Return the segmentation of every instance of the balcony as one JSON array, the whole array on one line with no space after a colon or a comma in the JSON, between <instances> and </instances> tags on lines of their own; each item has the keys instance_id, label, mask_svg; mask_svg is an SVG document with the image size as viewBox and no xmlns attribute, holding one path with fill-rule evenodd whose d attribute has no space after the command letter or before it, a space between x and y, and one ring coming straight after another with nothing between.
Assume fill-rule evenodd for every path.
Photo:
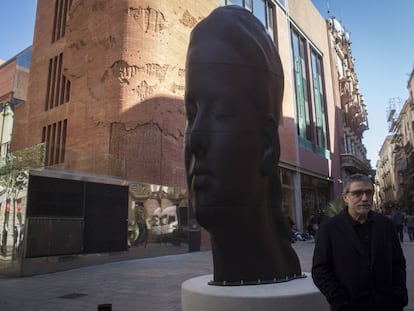
<instances>
[{"instance_id":1,"label":"balcony","mask_svg":"<svg viewBox=\"0 0 414 311\"><path fill-rule=\"evenodd\" d=\"M341 167L345 170L353 174L354 173L363 173L369 175L371 174L371 167L368 161L363 161L355 156L355 155L347 153L343 153L345 154L341 154Z\"/></svg>"},{"instance_id":2,"label":"balcony","mask_svg":"<svg viewBox=\"0 0 414 311\"><path fill-rule=\"evenodd\" d=\"M397 143L401 143L402 139L403 139L403 135L399 133L395 133L392 138L391 140L391 144Z\"/></svg>"}]
</instances>

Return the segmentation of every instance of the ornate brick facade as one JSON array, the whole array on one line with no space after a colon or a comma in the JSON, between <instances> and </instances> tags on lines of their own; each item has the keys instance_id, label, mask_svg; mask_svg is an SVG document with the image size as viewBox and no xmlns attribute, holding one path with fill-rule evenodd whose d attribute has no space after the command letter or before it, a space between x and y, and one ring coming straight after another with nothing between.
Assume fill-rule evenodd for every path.
<instances>
[{"instance_id":1,"label":"ornate brick facade","mask_svg":"<svg viewBox=\"0 0 414 311\"><path fill-rule=\"evenodd\" d=\"M16 150L43 142L48 143L48 165L83 172L116 175L135 181L174 186L185 187L183 156L183 141L185 118L183 102L185 57L189 34L194 25L220 4L219 1L149 1L115 0L101 1L61 0L55 1L39 0L38 4L29 89L28 103L16 111L19 126L15 128L12 148Z\"/></svg>"}]
</instances>

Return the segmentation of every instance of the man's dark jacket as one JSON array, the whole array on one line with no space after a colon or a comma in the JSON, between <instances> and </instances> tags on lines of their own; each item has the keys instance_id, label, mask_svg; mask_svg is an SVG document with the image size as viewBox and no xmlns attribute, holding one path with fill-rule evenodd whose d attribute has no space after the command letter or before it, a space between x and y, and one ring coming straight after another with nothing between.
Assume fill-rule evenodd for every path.
<instances>
[{"instance_id":1,"label":"man's dark jacket","mask_svg":"<svg viewBox=\"0 0 414 311\"><path fill-rule=\"evenodd\" d=\"M371 259L362 244L352 224L346 208L337 215L323 222L319 228L317 235L313 259L312 273L313 281L331 305L331 310L375 310L400 311L408 302L406 283L406 263L398 237L393 224L389 218L372 211L368 214L371 224Z\"/></svg>"}]
</instances>

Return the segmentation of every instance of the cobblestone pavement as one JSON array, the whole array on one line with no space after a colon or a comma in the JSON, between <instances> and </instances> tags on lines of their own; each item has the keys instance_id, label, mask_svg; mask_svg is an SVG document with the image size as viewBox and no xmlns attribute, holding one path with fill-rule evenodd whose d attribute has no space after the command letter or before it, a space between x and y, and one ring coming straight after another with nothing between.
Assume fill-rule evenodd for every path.
<instances>
[{"instance_id":1,"label":"cobblestone pavement","mask_svg":"<svg viewBox=\"0 0 414 311\"><path fill-rule=\"evenodd\" d=\"M155 311L181 311L181 284L186 280L194 277L212 273L212 263L211 252L206 251L172 255L153 258L135 259L92 266L60 272L21 278L0 278L0 310L11 311L17 310L32 311L97 310L98 304L111 304L113 311L148 310ZM405 311L414 311L414 242L405 242L402 244L407 261L408 286L410 303ZM293 246L301 261L302 270L306 273L310 271L314 243L311 241L294 243Z\"/></svg>"}]
</instances>

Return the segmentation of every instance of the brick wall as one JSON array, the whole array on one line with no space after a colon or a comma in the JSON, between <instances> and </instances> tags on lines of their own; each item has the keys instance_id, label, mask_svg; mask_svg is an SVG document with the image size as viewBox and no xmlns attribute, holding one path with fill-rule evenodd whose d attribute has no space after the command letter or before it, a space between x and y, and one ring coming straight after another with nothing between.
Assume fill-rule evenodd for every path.
<instances>
[{"instance_id":1,"label":"brick wall","mask_svg":"<svg viewBox=\"0 0 414 311\"><path fill-rule=\"evenodd\" d=\"M67 156L64 163L56 166L63 168L89 172L115 172L109 167L108 155L124 163L125 170L117 173L135 181L185 187L183 151L183 138L185 119L183 103L185 58L189 35L195 24L219 5L220 1L195 2L191 1L130 1L111 0L98 2L94 1L72 1L64 37L52 43L52 34L54 7L48 0L39 0L36 21L27 107L19 110L17 115L19 127L14 134L13 148L17 149L41 143L42 127L67 119ZM71 81L70 101L45 112L45 101L47 97L49 62L61 52L63 56L61 74Z\"/></svg>"}]
</instances>

